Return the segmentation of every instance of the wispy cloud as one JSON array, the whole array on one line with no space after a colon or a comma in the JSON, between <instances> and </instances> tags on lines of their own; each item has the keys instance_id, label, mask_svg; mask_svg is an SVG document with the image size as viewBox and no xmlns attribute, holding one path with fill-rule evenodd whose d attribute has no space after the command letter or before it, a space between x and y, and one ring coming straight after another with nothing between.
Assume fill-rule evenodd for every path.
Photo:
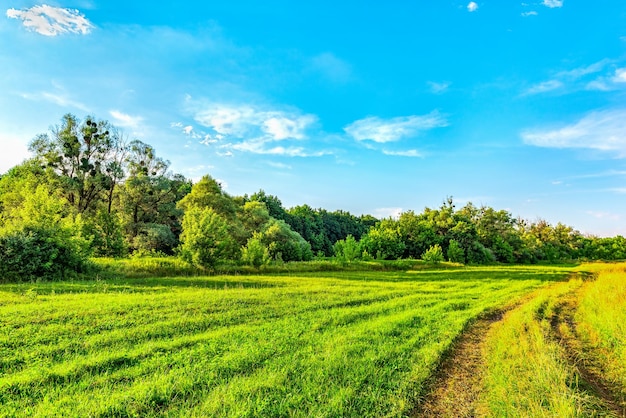
<instances>
[{"instance_id":1,"label":"wispy cloud","mask_svg":"<svg viewBox=\"0 0 626 418\"><path fill-rule=\"evenodd\" d=\"M47 5L40 5L25 9L19 10L11 8L6 11L6 17L21 20L23 24L27 29L46 36L55 36L63 34L79 34L84 35L90 33L94 25L82 14L78 10L55 7Z\"/></svg>"},{"instance_id":2,"label":"wispy cloud","mask_svg":"<svg viewBox=\"0 0 626 418\"><path fill-rule=\"evenodd\" d=\"M143 118L139 116L133 116L124 113L117 110L112 110L108 113L114 118L114 124L124 127L128 127L136 129L140 125L143 120Z\"/></svg>"},{"instance_id":3,"label":"wispy cloud","mask_svg":"<svg viewBox=\"0 0 626 418\"><path fill-rule=\"evenodd\" d=\"M610 65L615 63L615 60L609 59L604 59L591 64L571 69L555 72L552 79L535 84L522 93L522 96L534 95L559 90L562 94L574 91L585 90L590 90L607 91L615 89L615 83L619 81L621 74L618 69L614 76L606 73L607 69ZM623 75L626 83L626 71Z\"/></svg>"},{"instance_id":4,"label":"wispy cloud","mask_svg":"<svg viewBox=\"0 0 626 418\"><path fill-rule=\"evenodd\" d=\"M615 74L612 79L615 83L626 83L626 68L620 68L616 69Z\"/></svg>"},{"instance_id":5,"label":"wispy cloud","mask_svg":"<svg viewBox=\"0 0 626 418\"><path fill-rule=\"evenodd\" d=\"M25 93L19 94L22 98L33 101L45 101L59 106L65 108L74 108L80 110L84 112L90 112L89 108L84 104L71 98L68 94L62 91L55 92L43 91L42 92L32 93Z\"/></svg>"},{"instance_id":6,"label":"wispy cloud","mask_svg":"<svg viewBox=\"0 0 626 418\"><path fill-rule=\"evenodd\" d=\"M613 60L608 59L604 59L587 66L578 67L574 69L565 71L561 71L557 73L557 77L561 77L568 78L578 79L586 75L591 74L597 73L603 70L605 67L613 62Z\"/></svg>"},{"instance_id":7,"label":"wispy cloud","mask_svg":"<svg viewBox=\"0 0 626 418\"><path fill-rule=\"evenodd\" d=\"M543 0L542 4L547 7L552 8L559 8L563 6L563 0Z\"/></svg>"},{"instance_id":8,"label":"wispy cloud","mask_svg":"<svg viewBox=\"0 0 626 418\"><path fill-rule=\"evenodd\" d=\"M385 150L381 151L386 155L392 156L413 157L423 157L423 154L418 151L419 150L412 149L411 150L397 151Z\"/></svg>"},{"instance_id":9,"label":"wispy cloud","mask_svg":"<svg viewBox=\"0 0 626 418\"><path fill-rule=\"evenodd\" d=\"M444 127L449 125L445 117L435 110L429 114L421 116L416 115L384 119L377 117L368 117L364 119L358 120L345 127L344 130L348 135L358 141L370 140L379 143L395 142L402 139L415 136L424 131L440 127Z\"/></svg>"},{"instance_id":10,"label":"wispy cloud","mask_svg":"<svg viewBox=\"0 0 626 418\"><path fill-rule=\"evenodd\" d=\"M317 116L310 114L302 114L296 111L286 111L258 108L248 105L230 105L218 103L211 103L201 107L195 114L194 118L197 122L219 134L239 138L259 135L267 139L276 140L294 139L298 140L305 139L307 129L317 121Z\"/></svg>"},{"instance_id":11,"label":"wispy cloud","mask_svg":"<svg viewBox=\"0 0 626 418\"><path fill-rule=\"evenodd\" d=\"M529 11L527 12L522 12L521 15L523 17L536 16L539 14L535 11Z\"/></svg>"},{"instance_id":12,"label":"wispy cloud","mask_svg":"<svg viewBox=\"0 0 626 418\"><path fill-rule=\"evenodd\" d=\"M449 87L452 84L449 82L437 82L429 81L426 83L430 86L430 91L435 94L441 94L447 91Z\"/></svg>"},{"instance_id":13,"label":"wispy cloud","mask_svg":"<svg viewBox=\"0 0 626 418\"><path fill-rule=\"evenodd\" d=\"M573 124L554 129L539 129L522 132L521 137L526 144L542 147L566 149L571 148L590 149L607 152L612 152L616 158L626 158L626 109L592 112Z\"/></svg>"},{"instance_id":14,"label":"wispy cloud","mask_svg":"<svg viewBox=\"0 0 626 418\"><path fill-rule=\"evenodd\" d=\"M192 126L186 127L178 123L172 126L195 138L201 139L200 143L207 145L213 145L225 151L216 153L221 156L234 156L233 151L252 153L262 155L270 155L294 157L315 157L332 154L329 150L315 150L308 146L312 134L320 134L314 129L319 119L315 115L302 113L296 109L280 110L265 106L258 106L246 104L238 105L206 102L193 104L193 112L195 121L201 125L202 129L196 129Z\"/></svg>"},{"instance_id":15,"label":"wispy cloud","mask_svg":"<svg viewBox=\"0 0 626 418\"><path fill-rule=\"evenodd\" d=\"M477 3L472 1L470 2L469 2L467 6L467 10L470 12L474 12L478 10L479 7Z\"/></svg>"},{"instance_id":16,"label":"wispy cloud","mask_svg":"<svg viewBox=\"0 0 626 418\"><path fill-rule=\"evenodd\" d=\"M522 95L532 95L544 93L560 89L565 85L559 80L553 79L536 84L527 89Z\"/></svg>"}]
</instances>

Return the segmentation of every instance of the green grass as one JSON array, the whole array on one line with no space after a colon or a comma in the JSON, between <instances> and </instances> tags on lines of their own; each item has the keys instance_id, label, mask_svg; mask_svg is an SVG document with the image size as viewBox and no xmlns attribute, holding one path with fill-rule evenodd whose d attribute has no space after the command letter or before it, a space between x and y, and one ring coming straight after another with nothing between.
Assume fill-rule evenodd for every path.
<instances>
[{"instance_id":1,"label":"green grass","mask_svg":"<svg viewBox=\"0 0 626 418\"><path fill-rule=\"evenodd\" d=\"M597 406L591 396L579 392L576 371L568 362L564 350L558 342L551 338L551 319L559 299L569 295L581 286L582 281L578 279L556 285L547 289L543 289L530 301L505 315L503 321L496 323L490 331L485 344L485 368L484 390L481 396L482 415L490 417L557 417L561 418L598 416L596 412Z\"/></svg>"},{"instance_id":2,"label":"green grass","mask_svg":"<svg viewBox=\"0 0 626 418\"><path fill-rule=\"evenodd\" d=\"M496 267L414 271L355 271L265 275L116 279L66 282L0 285L0 416L270 416L361 417L406 416L424 394L424 384L454 339L474 317L524 296L527 292L567 276L567 269L552 267Z\"/></svg>"},{"instance_id":3,"label":"green grass","mask_svg":"<svg viewBox=\"0 0 626 418\"><path fill-rule=\"evenodd\" d=\"M584 348L595 357L601 372L605 377L617 390L622 403L626 405L626 263L616 263L614 264L591 264L580 266L583 270L594 271L597 275L597 279L586 283L581 293L579 305L576 314L577 331L582 339Z\"/></svg>"}]
</instances>

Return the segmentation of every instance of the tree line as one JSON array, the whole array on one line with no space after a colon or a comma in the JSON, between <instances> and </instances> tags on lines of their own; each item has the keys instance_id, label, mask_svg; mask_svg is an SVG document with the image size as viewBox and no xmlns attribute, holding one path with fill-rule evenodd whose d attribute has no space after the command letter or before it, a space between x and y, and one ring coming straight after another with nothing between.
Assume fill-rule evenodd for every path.
<instances>
[{"instance_id":1,"label":"tree line","mask_svg":"<svg viewBox=\"0 0 626 418\"><path fill-rule=\"evenodd\" d=\"M626 259L626 242L623 237L601 238L586 236L560 223L554 226L542 220L530 222L514 217L506 211L468 204L458 210L450 197L437 209L426 208L422 213L404 212L396 219L377 219L369 215L356 216L341 210L331 212L302 205L287 209L278 198L261 190L251 195L231 196L208 174L196 183L169 170L170 163L159 156L151 145L138 140L130 140L108 122L88 116L82 121L68 113L58 125L33 139L28 147L34 156L0 176L0 273L5 280L29 280L44 277L63 277L70 272L84 271L89 256L125 257L131 254L156 254L177 255L195 265L211 268L222 262L244 263L259 266L270 262L310 260L315 257L335 257L344 261L378 259L421 258L472 264L491 263L531 263L578 259Z\"/></svg>"}]
</instances>

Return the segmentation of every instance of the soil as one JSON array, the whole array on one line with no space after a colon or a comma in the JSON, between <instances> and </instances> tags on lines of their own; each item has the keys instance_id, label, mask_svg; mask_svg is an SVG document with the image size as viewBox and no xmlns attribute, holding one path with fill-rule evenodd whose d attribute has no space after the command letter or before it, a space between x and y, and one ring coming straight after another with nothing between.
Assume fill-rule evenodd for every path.
<instances>
[{"instance_id":1,"label":"soil","mask_svg":"<svg viewBox=\"0 0 626 418\"><path fill-rule=\"evenodd\" d=\"M480 392L484 362L482 352L483 344L488 331L493 324L501 320L503 316L503 311L498 311L473 322L457 341L438 369L429 385L430 389L429 393L412 415L416 417L477 417L476 402Z\"/></svg>"}]
</instances>

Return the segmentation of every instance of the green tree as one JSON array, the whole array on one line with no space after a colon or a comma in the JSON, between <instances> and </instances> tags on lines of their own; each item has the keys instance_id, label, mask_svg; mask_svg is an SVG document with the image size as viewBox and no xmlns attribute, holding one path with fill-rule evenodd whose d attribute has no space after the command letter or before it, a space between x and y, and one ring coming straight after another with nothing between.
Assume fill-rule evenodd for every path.
<instances>
[{"instance_id":1,"label":"green tree","mask_svg":"<svg viewBox=\"0 0 626 418\"><path fill-rule=\"evenodd\" d=\"M463 249L456 240L450 240L448 247L447 253L447 257L450 262L465 263L465 254Z\"/></svg>"},{"instance_id":2,"label":"green tree","mask_svg":"<svg viewBox=\"0 0 626 418\"><path fill-rule=\"evenodd\" d=\"M61 125L52 129L50 135L46 134L38 135L30 144L29 148L45 166L53 169L59 178L62 192L68 202L72 206L80 213L96 209L99 203L106 200L106 196L112 196L114 187L120 179L121 174L119 164L115 157L120 155L123 142L118 132L106 121L98 121L89 115L82 123L74 115L66 114L62 119Z\"/></svg>"},{"instance_id":3,"label":"green tree","mask_svg":"<svg viewBox=\"0 0 626 418\"><path fill-rule=\"evenodd\" d=\"M283 221L272 218L266 225L260 236L261 241L269 250L272 259L281 259L284 261L307 261L312 259L313 255L310 244L300 236L297 232L293 231L289 225Z\"/></svg>"},{"instance_id":4,"label":"green tree","mask_svg":"<svg viewBox=\"0 0 626 418\"><path fill-rule=\"evenodd\" d=\"M236 243L230 234L227 221L219 215L216 211L209 207L192 207L185 211L182 224L182 233L180 238L181 242L180 252L183 259L195 265L207 268L213 268L219 263L229 259L235 259L238 252L238 248Z\"/></svg>"},{"instance_id":5,"label":"green tree","mask_svg":"<svg viewBox=\"0 0 626 418\"><path fill-rule=\"evenodd\" d=\"M384 219L375 226L370 229L368 233L363 236L361 240L361 248L369 254L375 256L379 259L398 259L402 257L405 249L405 245L400 234L397 222L391 219Z\"/></svg>"},{"instance_id":6,"label":"green tree","mask_svg":"<svg viewBox=\"0 0 626 418\"><path fill-rule=\"evenodd\" d=\"M422 260L423 260L429 263L436 264L440 263L440 262L444 261L443 251L441 246L439 244L435 244L435 245L430 247L422 256Z\"/></svg>"},{"instance_id":7,"label":"green tree","mask_svg":"<svg viewBox=\"0 0 626 418\"><path fill-rule=\"evenodd\" d=\"M268 248L262 243L262 239L259 233L255 232L253 236L248 239L246 246L242 247L242 254L241 258L243 262L256 268L269 264L271 257Z\"/></svg>"},{"instance_id":8,"label":"green tree","mask_svg":"<svg viewBox=\"0 0 626 418\"><path fill-rule=\"evenodd\" d=\"M3 207L0 225L0 278L13 281L45 280L58 279L84 271L88 264L89 242L82 236L82 221L80 215L73 214L63 202L54 195L46 184L39 184L35 189L25 181L19 189L13 190L14 196L20 196L18 205L14 202L10 205Z\"/></svg>"},{"instance_id":9,"label":"green tree","mask_svg":"<svg viewBox=\"0 0 626 418\"><path fill-rule=\"evenodd\" d=\"M349 263L357 259L361 256L361 249L359 244L356 240L352 235L348 235L345 240L341 240L337 241L334 245L334 253L336 258Z\"/></svg>"}]
</instances>

